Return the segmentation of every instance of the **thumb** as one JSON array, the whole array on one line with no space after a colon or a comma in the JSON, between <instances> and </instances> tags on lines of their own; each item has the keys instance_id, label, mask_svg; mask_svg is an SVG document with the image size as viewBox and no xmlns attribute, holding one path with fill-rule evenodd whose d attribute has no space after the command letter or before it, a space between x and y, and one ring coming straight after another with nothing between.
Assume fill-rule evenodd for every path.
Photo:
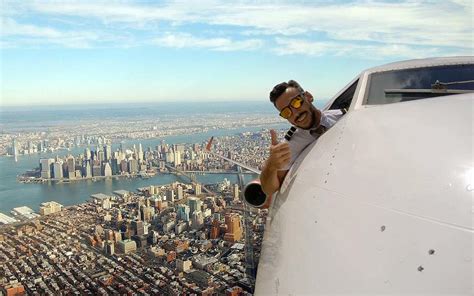
<instances>
[{"instance_id":1,"label":"thumb","mask_svg":"<svg viewBox=\"0 0 474 296\"><path fill-rule=\"evenodd\" d=\"M276 131L272 129L270 130L271 138L271 144L273 145L277 145L279 143Z\"/></svg>"}]
</instances>

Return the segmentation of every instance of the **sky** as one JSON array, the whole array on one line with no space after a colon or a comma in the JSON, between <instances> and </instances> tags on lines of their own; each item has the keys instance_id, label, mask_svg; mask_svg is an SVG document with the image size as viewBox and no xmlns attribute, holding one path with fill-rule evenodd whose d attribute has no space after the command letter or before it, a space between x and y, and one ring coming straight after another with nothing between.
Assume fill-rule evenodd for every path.
<instances>
[{"instance_id":1,"label":"sky","mask_svg":"<svg viewBox=\"0 0 474 296\"><path fill-rule=\"evenodd\" d=\"M296 1L103 1L0 1L0 106L15 106L163 102L172 101L257 101L268 100L268 93L275 84L294 78L318 100L329 99L364 69L394 61L441 56L474 55L473 0L419 1Z\"/></svg>"}]
</instances>

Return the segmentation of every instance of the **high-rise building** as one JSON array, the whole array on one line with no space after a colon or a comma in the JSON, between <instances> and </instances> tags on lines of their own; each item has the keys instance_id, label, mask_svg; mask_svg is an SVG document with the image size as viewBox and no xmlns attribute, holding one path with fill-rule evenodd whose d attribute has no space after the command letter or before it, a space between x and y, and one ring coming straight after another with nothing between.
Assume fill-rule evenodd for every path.
<instances>
[{"instance_id":1,"label":"high-rise building","mask_svg":"<svg viewBox=\"0 0 474 296\"><path fill-rule=\"evenodd\" d=\"M110 255L114 255L114 242L112 241L108 241L107 243L106 241L105 248L105 253Z\"/></svg>"},{"instance_id":2,"label":"high-rise building","mask_svg":"<svg viewBox=\"0 0 474 296\"><path fill-rule=\"evenodd\" d=\"M141 208L141 216L142 220L147 222L151 221L153 216L155 212L154 208L150 206L145 206Z\"/></svg>"},{"instance_id":3,"label":"high-rise building","mask_svg":"<svg viewBox=\"0 0 474 296\"><path fill-rule=\"evenodd\" d=\"M189 197L188 200L188 204L190 208L190 215L191 215L196 211L197 211L201 212L202 206L202 202L199 198L195 197Z\"/></svg>"},{"instance_id":4,"label":"high-rise building","mask_svg":"<svg viewBox=\"0 0 474 296\"><path fill-rule=\"evenodd\" d=\"M53 164L53 175L55 179L62 179L63 177L63 163L62 161L58 161Z\"/></svg>"},{"instance_id":5,"label":"high-rise building","mask_svg":"<svg viewBox=\"0 0 474 296\"><path fill-rule=\"evenodd\" d=\"M232 242L240 241L242 237L242 232L241 220L239 215L235 213L230 213L225 215L225 223L227 227L227 230L224 236L224 240Z\"/></svg>"},{"instance_id":6,"label":"high-rise building","mask_svg":"<svg viewBox=\"0 0 474 296\"><path fill-rule=\"evenodd\" d=\"M175 167L181 165L181 152L179 151L175 151L174 154L174 165Z\"/></svg>"},{"instance_id":7,"label":"high-rise building","mask_svg":"<svg viewBox=\"0 0 474 296\"><path fill-rule=\"evenodd\" d=\"M75 160L73 156L69 156L66 161L67 165L68 178L71 179L75 179Z\"/></svg>"},{"instance_id":8,"label":"high-rise building","mask_svg":"<svg viewBox=\"0 0 474 296\"><path fill-rule=\"evenodd\" d=\"M204 222L204 217L202 212L200 211L194 211L191 217L192 217L191 220L192 228L196 229L200 229L203 226Z\"/></svg>"},{"instance_id":9,"label":"high-rise building","mask_svg":"<svg viewBox=\"0 0 474 296\"><path fill-rule=\"evenodd\" d=\"M129 173L134 174L138 173L138 161L135 159L130 159L128 163L128 168Z\"/></svg>"},{"instance_id":10,"label":"high-rise building","mask_svg":"<svg viewBox=\"0 0 474 296\"><path fill-rule=\"evenodd\" d=\"M195 190L194 188L195 194L196 195L200 195L202 193L202 189L201 184L197 183L195 185Z\"/></svg>"},{"instance_id":11,"label":"high-rise building","mask_svg":"<svg viewBox=\"0 0 474 296\"><path fill-rule=\"evenodd\" d=\"M166 200L169 201L174 202L175 198L175 191L172 189L168 189L166 192Z\"/></svg>"},{"instance_id":12,"label":"high-rise building","mask_svg":"<svg viewBox=\"0 0 474 296\"><path fill-rule=\"evenodd\" d=\"M62 205L54 201L49 201L51 202L46 202L41 204L40 209L40 214L42 215L46 215L54 213L61 211L62 207Z\"/></svg>"},{"instance_id":13,"label":"high-rise building","mask_svg":"<svg viewBox=\"0 0 474 296\"><path fill-rule=\"evenodd\" d=\"M112 170L110 165L107 161L105 164L104 162L103 168L104 166L103 171L103 176L109 177L112 176Z\"/></svg>"},{"instance_id":14,"label":"high-rise building","mask_svg":"<svg viewBox=\"0 0 474 296\"><path fill-rule=\"evenodd\" d=\"M111 145L109 144L105 144L103 148L104 148L104 160L107 161L111 159L112 157L112 152Z\"/></svg>"},{"instance_id":15,"label":"high-rise building","mask_svg":"<svg viewBox=\"0 0 474 296\"><path fill-rule=\"evenodd\" d=\"M177 211L177 218L183 220L187 222L191 219L189 219L190 215L190 207L184 204L178 204Z\"/></svg>"},{"instance_id":16,"label":"high-rise building","mask_svg":"<svg viewBox=\"0 0 474 296\"><path fill-rule=\"evenodd\" d=\"M175 155L173 152L166 152L165 157L166 164L167 163L174 163L174 159Z\"/></svg>"},{"instance_id":17,"label":"high-rise building","mask_svg":"<svg viewBox=\"0 0 474 296\"><path fill-rule=\"evenodd\" d=\"M210 238L212 239L216 239L218 238L220 234L219 229L220 225L219 224L219 220L214 219L212 223L212 225L210 233Z\"/></svg>"},{"instance_id":18,"label":"high-rise building","mask_svg":"<svg viewBox=\"0 0 474 296\"><path fill-rule=\"evenodd\" d=\"M176 268L178 271L182 271L185 272L191 269L192 265L192 262L189 260L183 260L177 259L176 262Z\"/></svg>"},{"instance_id":19,"label":"high-rise building","mask_svg":"<svg viewBox=\"0 0 474 296\"><path fill-rule=\"evenodd\" d=\"M12 154L14 157L15 161L17 161L18 154L19 152L17 140L14 138L12 141Z\"/></svg>"},{"instance_id":20,"label":"high-rise building","mask_svg":"<svg viewBox=\"0 0 474 296\"><path fill-rule=\"evenodd\" d=\"M95 176L101 176L102 174L102 168L100 164L94 164L92 167L92 175Z\"/></svg>"},{"instance_id":21,"label":"high-rise building","mask_svg":"<svg viewBox=\"0 0 474 296\"><path fill-rule=\"evenodd\" d=\"M234 199L239 199L240 189L239 191L239 186L238 184L234 184L233 189L233 195Z\"/></svg>"},{"instance_id":22,"label":"high-rise building","mask_svg":"<svg viewBox=\"0 0 474 296\"><path fill-rule=\"evenodd\" d=\"M92 169L90 163L89 159L88 161L87 159L83 164L83 171L84 171L83 173L84 177L88 178L92 177Z\"/></svg>"},{"instance_id":23,"label":"high-rise building","mask_svg":"<svg viewBox=\"0 0 474 296\"><path fill-rule=\"evenodd\" d=\"M89 147L88 147L84 149L84 156L86 160L90 160L91 158L91 151Z\"/></svg>"},{"instance_id":24,"label":"high-rise building","mask_svg":"<svg viewBox=\"0 0 474 296\"><path fill-rule=\"evenodd\" d=\"M41 178L48 179L50 179L52 175L52 164L53 164L55 160L53 158L49 158L47 159L40 159L41 174Z\"/></svg>"},{"instance_id":25,"label":"high-rise building","mask_svg":"<svg viewBox=\"0 0 474 296\"><path fill-rule=\"evenodd\" d=\"M177 188L177 200L179 200L183 199L184 195L183 194L183 189L181 185L178 185Z\"/></svg>"},{"instance_id":26,"label":"high-rise building","mask_svg":"<svg viewBox=\"0 0 474 296\"><path fill-rule=\"evenodd\" d=\"M137 250L137 246L136 242L130 239L128 239L118 242L118 247L119 251L125 254L136 251Z\"/></svg>"},{"instance_id":27,"label":"high-rise building","mask_svg":"<svg viewBox=\"0 0 474 296\"><path fill-rule=\"evenodd\" d=\"M139 146L137 154L138 154L137 157L137 158L140 164L143 160L143 157L144 155L142 147L142 145L143 144L139 143Z\"/></svg>"},{"instance_id":28,"label":"high-rise building","mask_svg":"<svg viewBox=\"0 0 474 296\"><path fill-rule=\"evenodd\" d=\"M132 221L132 227L135 235L139 236L144 235L144 222L140 220L136 220Z\"/></svg>"}]
</instances>

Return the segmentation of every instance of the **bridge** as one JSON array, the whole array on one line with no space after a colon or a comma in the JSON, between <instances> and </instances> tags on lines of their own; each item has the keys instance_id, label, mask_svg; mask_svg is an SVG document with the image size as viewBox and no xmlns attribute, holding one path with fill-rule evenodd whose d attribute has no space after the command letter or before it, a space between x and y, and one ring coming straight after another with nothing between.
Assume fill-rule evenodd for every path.
<instances>
[{"instance_id":1,"label":"bridge","mask_svg":"<svg viewBox=\"0 0 474 296\"><path fill-rule=\"evenodd\" d=\"M213 196L216 195L215 193L207 188L202 184L201 184L198 182L194 173L189 174L189 173L183 171L171 166L167 164L165 164L165 167L171 172L173 172L177 174L178 175L186 177L191 183L195 185L197 184L201 185L202 189L208 194Z\"/></svg>"}]
</instances>

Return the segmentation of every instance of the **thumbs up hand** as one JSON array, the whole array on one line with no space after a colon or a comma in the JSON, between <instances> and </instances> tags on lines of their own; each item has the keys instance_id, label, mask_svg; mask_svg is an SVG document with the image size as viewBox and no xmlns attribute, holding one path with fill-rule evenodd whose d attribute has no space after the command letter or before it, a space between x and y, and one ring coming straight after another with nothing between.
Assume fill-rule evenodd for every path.
<instances>
[{"instance_id":1,"label":"thumbs up hand","mask_svg":"<svg viewBox=\"0 0 474 296\"><path fill-rule=\"evenodd\" d=\"M290 148L288 142L283 142L279 143L276 131L272 129L270 130L271 138L270 155L267 161L267 166L274 170L279 170L286 169L291 159L291 153Z\"/></svg>"}]
</instances>

